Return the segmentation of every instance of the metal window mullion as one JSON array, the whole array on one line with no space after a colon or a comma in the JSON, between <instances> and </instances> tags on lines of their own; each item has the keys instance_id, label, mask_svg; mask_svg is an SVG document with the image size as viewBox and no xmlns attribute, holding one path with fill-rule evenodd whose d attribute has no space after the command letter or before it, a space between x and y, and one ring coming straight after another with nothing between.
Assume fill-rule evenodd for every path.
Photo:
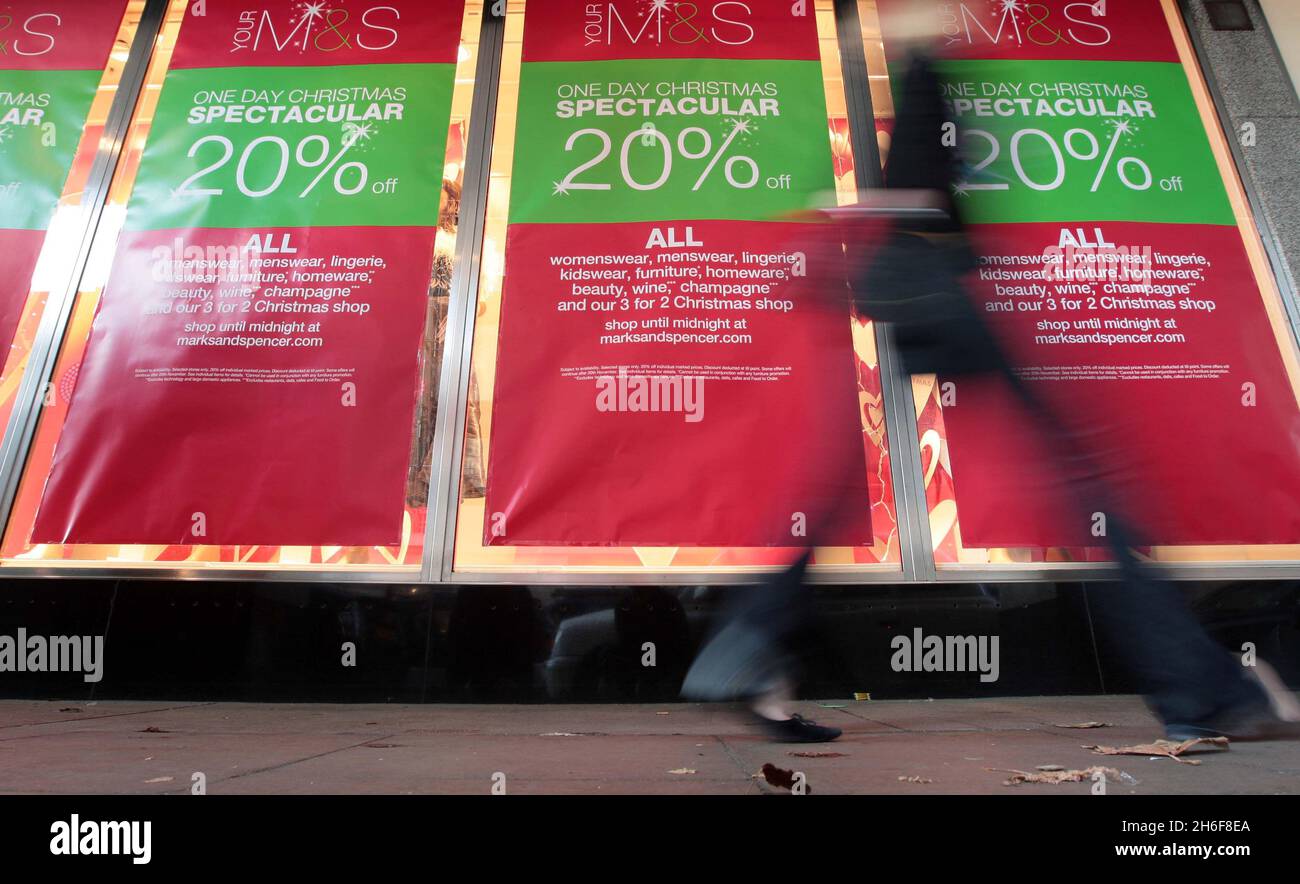
<instances>
[{"instance_id":1,"label":"metal window mullion","mask_svg":"<svg viewBox=\"0 0 1300 884\"><path fill-rule=\"evenodd\" d=\"M44 394L55 367L120 157L128 138L131 124L168 5L167 0L147 0L134 36L105 124L80 203L81 219L75 238L76 247L63 287L51 292L37 329L0 448L0 509L6 532L19 486L43 407Z\"/></svg>"},{"instance_id":2,"label":"metal window mullion","mask_svg":"<svg viewBox=\"0 0 1300 884\"><path fill-rule=\"evenodd\" d=\"M492 15L490 4L484 4L466 150L465 176L459 215L453 281L448 306L448 321L439 386L431 478L436 484L428 499L434 504L426 526L422 581L447 583L451 578L460 494L462 461L473 352L474 321L481 268L501 60L504 37L504 16Z\"/></svg>"},{"instance_id":3,"label":"metal window mullion","mask_svg":"<svg viewBox=\"0 0 1300 884\"><path fill-rule=\"evenodd\" d=\"M910 377L903 370L888 326L877 322L874 326L890 460L901 563L904 581L933 581L937 579L921 464L917 422ZM874 110L856 0L835 0L835 15L847 104L856 183L860 190L882 185L880 152L875 136Z\"/></svg>"}]
</instances>

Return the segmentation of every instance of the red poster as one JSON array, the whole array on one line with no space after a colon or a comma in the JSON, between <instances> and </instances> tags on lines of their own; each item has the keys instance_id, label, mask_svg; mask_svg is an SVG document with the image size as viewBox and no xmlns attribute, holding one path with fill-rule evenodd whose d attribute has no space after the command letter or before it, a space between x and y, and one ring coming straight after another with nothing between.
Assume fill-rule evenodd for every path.
<instances>
[{"instance_id":1,"label":"red poster","mask_svg":"<svg viewBox=\"0 0 1300 884\"><path fill-rule=\"evenodd\" d=\"M60 71L75 70L103 72L126 8L126 0L6 0L0 7L0 70Z\"/></svg>"},{"instance_id":2,"label":"red poster","mask_svg":"<svg viewBox=\"0 0 1300 884\"><path fill-rule=\"evenodd\" d=\"M1081 508L1100 481L1112 502L1154 542L1162 545L1279 544L1300 540L1300 473L1294 453L1300 434L1300 412L1237 229L1213 225L1161 226L1110 222L1074 232L1116 243L1144 243L1160 256L1183 256L1175 294L1144 290L1133 281L1100 282L1078 297L1058 294L1053 283L1051 296L1007 295L1023 283L995 268L1026 265L988 264L974 282L982 304L1057 299L1057 307L1011 313L998 322L1024 376L1088 450L1086 463L1078 463L1020 411L1005 392L993 385L959 383L943 414L952 441L951 460L957 482L963 539L975 546L1083 546L1093 544L1091 512ZM981 226L975 233L986 257L1035 256L1059 242L1059 224ZM1088 315L1102 309L1123 313L1106 319Z\"/></svg>"},{"instance_id":3,"label":"red poster","mask_svg":"<svg viewBox=\"0 0 1300 884\"><path fill-rule=\"evenodd\" d=\"M744 312L740 326L724 312L669 307L658 311L668 322L650 328L602 313L554 319L555 306L543 293L568 287L565 274L552 266L558 240L580 246L583 255L614 256L644 252L647 240L657 235L691 237L715 256L780 249L799 240L801 225L710 221L675 227L631 223L587 226L513 225L506 245L513 266L534 268L527 285L508 288L497 381L487 511L506 513L507 533L493 538L489 522L487 542L566 544L722 546L798 546L804 537L791 529L845 508L848 513L816 540L827 545L857 545L870 539L863 446L847 307L789 283ZM686 273L704 274L708 259L683 257L671 265Z\"/></svg>"},{"instance_id":4,"label":"red poster","mask_svg":"<svg viewBox=\"0 0 1300 884\"><path fill-rule=\"evenodd\" d=\"M1070 59L1107 62L1141 60L1177 63L1178 56L1160 0L1119 0L1110 3L1081 0L946 0L879 0L882 26L889 51L896 48L892 42L895 16L907 16L928 5L933 32L939 34L937 49L948 59L1056 60Z\"/></svg>"},{"instance_id":5,"label":"red poster","mask_svg":"<svg viewBox=\"0 0 1300 884\"><path fill-rule=\"evenodd\" d=\"M433 235L427 228L387 228L382 233L388 254L418 256L417 260L392 262L344 300L320 301L321 313L242 313L227 323L192 312L152 315L142 322L138 302L105 297L96 318L94 347L79 373L70 416L34 532L36 542L194 542L194 514L201 514L204 537L217 544L360 545L392 543L400 516L414 403L414 378ZM370 229L320 228L266 230L256 234L293 249L296 262L366 258L376 246ZM156 276L156 252L173 248L175 233L149 231L124 233L107 290L125 289ZM239 230L194 230L185 235L185 248L240 249L251 234ZM269 285L260 304L286 303ZM335 311L336 304L368 312Z\"/></svg>"},{"instance_id":6,"label":"red poster","mask_svg":"<svg viewBox=\"0 0 1300 884\"><path fill-rule=\"evenodd\" d=\"M922 444L931 508L955 499L961 544L968 548L1105 546L1108 517L1124 520L1143 545L1239 545L1300 543L1300 408L1266 298L1251 262L1194 94L1170 29L1171 2L1140 0L1099 4L1056 0L1028 3L881 0L882 30L892 53L894 14L928 8L943 54L939 70L964 161L955 196L981 256L970 283L978 305L1009 348L1026 390L1052 414L1026 414L1002 385L939 377L932 400L923 404ZM935 537L941 560L956 557L955 537ZM932 439L937 431L947 436L948 464ZM950 464L952 485L938 472Z\"/></svg>"},{"instance_id":7,"label":"red poster","mask_svg":"<svg viewBox=\"0 0 1300 884\"><path fill-rule=\"evenodd\" d=\"M526 20L486 497L484 545L737 546L860 545L872 542L862 420L847 299L802 283L804 225L781 219L834 187L824 91L814 14L780 0L746 3L582 3L565 0Z\"/></svg>"},{"instance_id":8,"label":"red poster","mask_svg":"<svg viewBox=\"0 0 1300 884\"><path fill-rule=\"evenodd\" d=\"M463 4L357 0L317 4L207 0L202 17L188 8L135 184L114 266L101 299L32 536L33 542L331 546L394 545L401 538L419 380L418 363L428 301Z\"/></svg>"}]
</instances>

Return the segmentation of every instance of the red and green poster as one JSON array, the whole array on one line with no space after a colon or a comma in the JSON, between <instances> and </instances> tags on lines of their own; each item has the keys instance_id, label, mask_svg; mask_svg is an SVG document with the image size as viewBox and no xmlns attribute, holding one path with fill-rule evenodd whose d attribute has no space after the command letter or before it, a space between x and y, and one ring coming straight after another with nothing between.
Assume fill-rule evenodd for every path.
<instances>
[{"instance_id":1,"label":"red and green poster","mask_svg":"<svg viewBox=\"0 0 1300 884\"><path fill-rule=\"evenodd\" d=\"M414 0L208 0L187 8L130 202L113 269L103 293L33 533L34 542L376 545L399 541L418 380L417 363L429 285L463 3Z\"/></svg>"},{"instance_id":2,"label":"red and green poster","mask_svg":"<svg viewBox=\"0 0 1300 884\"><path fill-rule=\"evenodd\" d=\"M31 287L32 276L52 217L62 193L97 89L126 8L125 0L90 2L83 0L0 0L0 349L9 349Z\"/></svg>"},{"instance_id":3,"label":"red and green poster","mask_svg":"<svg viewBox=\"0 0 1300 884\"><path fill-rule=\"evenodd\" d=\"M525 19L490 447L485 545L800 546L808 543L871 544L866 470L847 302L801 288L801 226L788 218L834 188L824 83L812 5L770 0L680 2L548 0ZM847 501L847 511L826 535L814 529Z\"/></svg>"},{"instance_id":4,"label":"red and green poster","mask_svg":"<svg viewBox=\"0 0 1300 884\"><path fill-rule=\"evenodd\" d=\"M1096 514L1078 511L1088 483L1101 483L1152 545L1300 543L1300 410L1262 294L1161 0L1113 0L1107 3L931 0L947 102L957 128L964 168L956 199L982 253L972 289L1015 357L1022 377L1082 444L1068 452L1032 425L1003 392L986 383L962 382L940 387L963 544L972 547L1098 545ZM914 4L881 0L882 28L895 63L901 48L891 40L892 14Z\"/></svg>"}]
</instances>

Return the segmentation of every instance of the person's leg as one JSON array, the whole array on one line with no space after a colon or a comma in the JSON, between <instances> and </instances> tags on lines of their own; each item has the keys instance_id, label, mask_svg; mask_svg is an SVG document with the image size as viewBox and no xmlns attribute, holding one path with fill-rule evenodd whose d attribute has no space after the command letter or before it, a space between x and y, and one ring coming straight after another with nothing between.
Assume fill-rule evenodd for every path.
<instances>
[{"instance_id":1,"label":"person's leg","mask_svg":"<svg viewBox=\"0 0 1300 884\"><path fill-rule=\"evenodd\" d=\"M1003 362L998 371L1012 391L1052 438L1063 468L1073 477L1084 503L1080 511L1107 513L1107 544L1120 572L1120 581L1094 584L1087 590L1089 607L1096 625L1137 681L1150 706L1171 733L1183 735L1212 730L1214 723L1227 727L1240 720L1269 715L1270 697L1255 678L1210 637L1189 609L1181 592L1171 582L1155 578L1133 552L1142 543L1121 513L1091 455L1091 446L1055 416L1054 410L1015 374L1009 363Z\"/></svg>"},{"instance_id":2,"label":"person's leg","mask_svg":"<svg viewBox=\"0 0 1300 884\"><path fill-rule=\"evenodd\" d=\"M791 639L806 628L812 617L812 601L804 580L809 558L806 553L788 568L774 574L757 586L734 588L718 626L697 657L683 682L682 695L690 699L710 701L745 700L773 739L789 742L821 742L835 739L841 733L838 729L820 726L793 713L790 708L795 698L795 665Z\"/></svg>"},{"instance_id":3,"label":"person's leg","mask_svg":"<svg viewBox=\"0 0 1300 884\"><path fill-rule=\"evenodd\" d=\"M1171 582L1129 577L1121 582L1093 585L1087 589L1089 609L1098 627L1136 679L1156 715L1171 729L1212 721L1225 712L1262 713L1268 709L1268 697L1231 656L1209 636L1193 616L1179 590Z\"/></svg>"},{"instance_id":4,"label":"person's leg","mask_svg":"<svg viewBox=\"0 0 1300 884\"><path fill-rule=\"evenodd\" d=\"M806 621L808 600L801 587L807 559L802 558L791 566L766 578L759 585L729 588L727 602L709 638L695 660L684 681L682 694L692 699L710 701L747 700L775 691L788 679L790 668L788 638Z\"/></svg>"}]
</instances>

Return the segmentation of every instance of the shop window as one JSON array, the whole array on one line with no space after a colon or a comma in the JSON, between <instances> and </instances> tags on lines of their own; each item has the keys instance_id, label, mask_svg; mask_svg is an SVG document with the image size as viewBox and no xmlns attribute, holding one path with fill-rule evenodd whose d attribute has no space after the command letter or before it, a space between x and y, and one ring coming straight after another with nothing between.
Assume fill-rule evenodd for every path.
<instances>
[{"instance_id":1,"label":"shop window","mask_svg":"<svg viewBox=\"0 0 1300 884\"><path fill-rule=\"evenodd\" d=\"M1300 471L1295 456L1299 370L1293 332L1175 0L1138 0L1100 5L1047 0L1039 4L858 0L882 156L889 156L900 74L908 60L908 34L928 32L941 57L940 70L963 161L955 199L982 256L971 283L977 302L1015 356L1025 383L1055 415L1031 417L1002 390L932 375L913 377L925 496L936 563L941 572L998 567L1063 567L1107 559L1106 535L1122 523L1149 559L1167 564L1294 560L1300 550Z\"/></svg>"},{"instance_id":2,"label":"shop window","mask_svg":"<svg viewBox=\"0 0 1300 884\"><path fill-rule=\"evenodd\" d=\"M727 573L787 562L834 505L838 513L813 559L822 570L899 573L899 545L873 325L853 317L844 299L827 319L812 292L795 295L792 258L804 233L788 216L799 210L854 201L855 171L832 3L665 4L511 1L508 6L473 342L454 559L456 573ZM830 436L850 444L843 461L827 453ZM794 298L785 314L764 303Z\"/></svg>"},{"instance_id":3,"label":"shop window","mask_svg":"<svg viewBox=\"0 0 1300 884\"><path fill-rule=\"evenodd\" d=\"M0 230L0 346L4 353L0 384L0 427L8 422L48 299L62 294L77 253L88 181L107 117L144 5L143 0L103 2L88 11L83 3L65 2L9 3L0 19L0 40L6 48L0 59Z\"/></svg>"},{"instance_id":4,"label":"shop window","mask_svg":"<svg viewBox=\"0 0 1300 884\"><path fill-rule=\"evenodd\" d=\"M482 4L398 2L314 6L209 0L195 5L173 0L166 13L54 372L4 541L6 566L97 565L179 568L418 571L423 558L433 436Z\"/></svg>"}]
</instances>

